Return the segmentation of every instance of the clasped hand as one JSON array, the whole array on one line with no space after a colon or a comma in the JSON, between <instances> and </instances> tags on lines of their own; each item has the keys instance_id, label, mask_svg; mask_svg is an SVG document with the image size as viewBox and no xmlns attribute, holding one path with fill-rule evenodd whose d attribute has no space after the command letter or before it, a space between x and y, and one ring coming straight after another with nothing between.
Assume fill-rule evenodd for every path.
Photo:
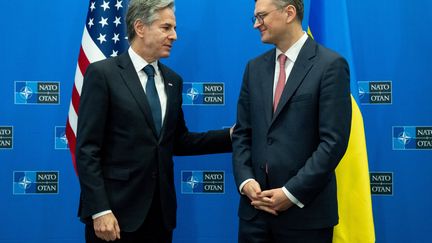
<instances>
[{"instance_id":1,"label":"clasped hand","mask_svg":"<svg viewBox=\"0 0 432 243\"><path fill-rule=\"evenodd\" d=\"M251 180L244 185L242 192L251 200L251 204L257 209L264 211L277 216L279 212L284 211L291 207L293 204L285 194L282 189L283 188L279 188L268 190L262 191L258 182L254 180Z\"/></svg>"}]
</instances>

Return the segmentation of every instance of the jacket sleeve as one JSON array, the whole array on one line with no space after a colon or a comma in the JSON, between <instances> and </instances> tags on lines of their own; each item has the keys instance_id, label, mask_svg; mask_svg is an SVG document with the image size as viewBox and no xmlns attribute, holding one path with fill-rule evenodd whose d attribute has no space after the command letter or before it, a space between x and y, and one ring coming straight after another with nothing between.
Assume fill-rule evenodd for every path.
<instances>
[{"instance_id":1,"label":"jacket sleeve","mask_svg":"<svg viewBox=\"0 0 432 243\"><path fill-rule=\"evenodd\" d=\"M179 112L177 119L174 142L174 155L200 155L204 154L225 153L232 151L232 147L230 133L230 129L210 130L206 132L190 132L187 127L185 122L184 115L182 108L180 107ZM180 90L182 90L182 85L180 85Z\"/></svg>"},{"instance_id":2,"label":"jacket sleeve","mask_svg":"<svg viewBox=\"0 0 432 243\"><path fill-rule=\"evenodd\" d=\"M78 175L81 188L81 206L79 216L83 219L87 218L96 213L110 209L103 180L101 166L101 150L103 142L109 101L108 89L103 72L94 65L94 64L89 65L85 74L80 100L78 125L77 134L76 159Z\"/></svg>"},{"instance_id":3,"label":"jacket sleeve","mask_svg":"<svg viewBox=\"0 0 432 243\"><path fill-rule=\"evenodd\" d=\"M237 108L237 120L232 137L233 149L232 161L233 165L233 171L237 188L239 188L240 184L247 179L255 178L252 167L251 160L251 145L252 135L250 111L249 86L248 84L249 78L249 63L246 67L240 92Z\"/></svg>"}]
</instances>

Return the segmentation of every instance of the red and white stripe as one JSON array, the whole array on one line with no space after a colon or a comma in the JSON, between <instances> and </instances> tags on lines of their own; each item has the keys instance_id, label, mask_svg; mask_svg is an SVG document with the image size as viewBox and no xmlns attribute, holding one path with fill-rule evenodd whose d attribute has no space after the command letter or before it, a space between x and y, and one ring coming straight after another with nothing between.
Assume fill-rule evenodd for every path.
<instances>
[{"instance_id":1,"label":"red and white stripe","mask_svg":"<svg viewBox=\"0 0 432 243\"><path fill-rule=\"evenodd\" d=\"M87 29L85 26L83 33L82 41L75 75L74 86L72 92L72 96L70 104L68 116L66 126L66 135L72 157L73 165L76 172L76 158L75 154L76 146L77 126L78 122L78 112L80 100L80 96L83 84L83 80L84 74L89 64L106 58L102 52L97 46L89 34Z\"/></svg>"}]
</instances>

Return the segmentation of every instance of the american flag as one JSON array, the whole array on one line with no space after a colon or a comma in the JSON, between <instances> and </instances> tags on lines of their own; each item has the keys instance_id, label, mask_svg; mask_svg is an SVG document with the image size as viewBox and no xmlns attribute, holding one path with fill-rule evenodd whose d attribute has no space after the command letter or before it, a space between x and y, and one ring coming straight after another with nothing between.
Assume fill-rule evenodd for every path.
<instances>
[{"instance_id":1,"label":"american flag","mask_svg":"<svg viewBox=\"0 0 432 243\"><path fill-rule=\"evenodd\" d=\"M72 156L73 165L76 171L76 159L75 155L77 126L78 118L78 111L81 91L83 83L83 77L87 68L90 63L111 57L114 57L127 50L129 46L127 39L125 19L129 0L90 0L86 22L83 33L76 71L74 83L67 121L66 128L66 135Z\"/></svg>"}]
</instances>

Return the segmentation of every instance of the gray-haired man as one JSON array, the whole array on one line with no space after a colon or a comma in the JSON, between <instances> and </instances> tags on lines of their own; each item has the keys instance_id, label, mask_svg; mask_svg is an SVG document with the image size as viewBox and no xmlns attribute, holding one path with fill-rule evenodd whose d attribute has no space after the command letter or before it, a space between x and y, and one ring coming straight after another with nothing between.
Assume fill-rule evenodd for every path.
<instances>
[{"instance_id":1,"label":"gray-haired man","mask_svg":"<svg viewBox=\"0 0 432 243\"><path fill-rule=\"evenodd\" d=\"M185 124L182 108L182 78L166 66L160 63L159 58L169 57L173 42L177 39L173 0L130 0L127 16L128 37L131 46L126 54L91 64L86 71L81 96L77 137L77 166L81 188L81 195L78 215L86 225L86 241L91 243L108 241L123 242L172 242L172 231L176 224L176 197L173 179L173 155L191 155L226 152L231 151L231 145L229 129L199 133L190 133Z\"/></svg>"}]
</instances>

